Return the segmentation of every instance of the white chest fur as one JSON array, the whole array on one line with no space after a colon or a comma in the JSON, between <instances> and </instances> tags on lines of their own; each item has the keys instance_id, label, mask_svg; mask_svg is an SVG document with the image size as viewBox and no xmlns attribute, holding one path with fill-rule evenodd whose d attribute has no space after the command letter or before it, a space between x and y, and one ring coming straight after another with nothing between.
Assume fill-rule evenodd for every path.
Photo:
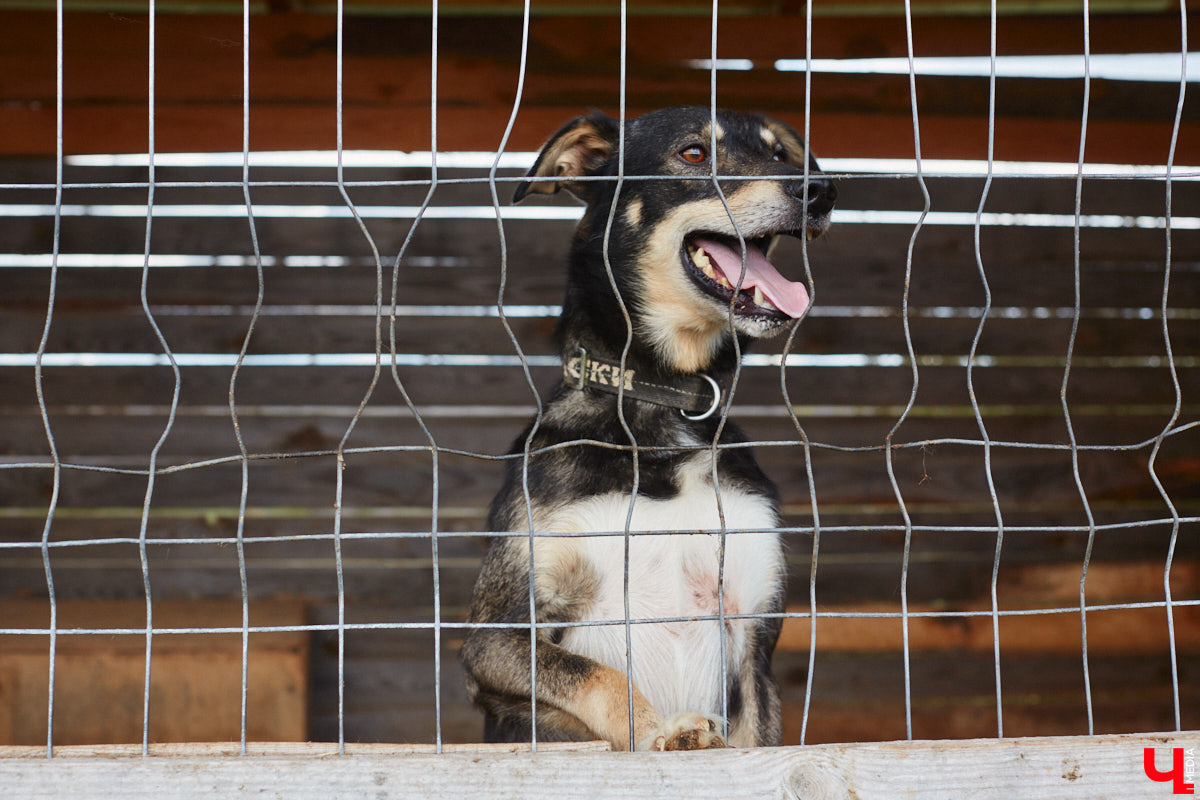
<instances>
[{"instance_id":1,"label":"white chest fur","mask_svg":"<svg viewBox=\"0 0 1200 800\"><path fill-rule=\"evenodd\" d=\"M629 606L633 683L662 715L687 711L721 714L721 662L722 628L718 620L696 620L691 618L718 615L718 578L721 567L719 533L685 533L721 528L716 494L700 459L682 475L682 492L671 500L638 499L633 510L629 548ZM727 616L762 611L775 595L782 577L782 554L773 510L764 498L723 486L721 494L726 530L757 532L725 535L723 603ZM622 623L625 618L625 536L540 539L534 553L539 568L568 548L581 555L596 577L594 597L582 619ZM543 530L582 533L624 531L630 496L617 493L592 497L555 511ZM627 668L625 624L568 627L561 642L565 648L625 672ZM726 620L724 645L730 680L734 680L746 647L747 620ZM683 531L675 534L637 533L655 531ZM638 623L655 619L677 620L659 623Z\"/></svg>"}]
</instances>

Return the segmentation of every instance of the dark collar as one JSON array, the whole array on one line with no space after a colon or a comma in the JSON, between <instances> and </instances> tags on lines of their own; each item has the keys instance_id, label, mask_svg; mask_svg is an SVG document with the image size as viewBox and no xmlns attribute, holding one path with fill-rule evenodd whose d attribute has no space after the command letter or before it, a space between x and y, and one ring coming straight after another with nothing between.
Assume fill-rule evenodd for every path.
<instances>
[{"instance_id":1,"label":"dark collar","mask_svg":"<svg viewBox=\"0 0 1200 800\"><path fill-rule=\"evenodd\" d=\"M665 378L656 377L644 379L633 369L626 367L622 373L620 362L615 363L596 357L580 346L574 352L563 356L563 375L566 386L578 390L596 390L615 395L619 393L646 402L680 410L684 417L694 420L707 419L719 409L725 397L725 390L716 380L703 373Z\"/></svg>"}]
</instances>

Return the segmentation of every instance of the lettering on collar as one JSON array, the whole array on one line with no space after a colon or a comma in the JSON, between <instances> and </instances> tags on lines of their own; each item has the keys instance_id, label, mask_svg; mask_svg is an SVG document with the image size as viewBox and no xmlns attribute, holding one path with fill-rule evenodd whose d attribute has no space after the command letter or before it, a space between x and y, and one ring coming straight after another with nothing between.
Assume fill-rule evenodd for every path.
<instances>
[{"instance_id":1,"label":"lettering on collar","mask_svg":"<svg viewBox=\"0 0 1200 800\"><path fill-rule=\"evenodd\" d=\"M619 388L621 384L621 371L618 365L612 365L587 359L587 368L586 382ZM564 373L574 383L579 384L583 378L581 367L581 357L575 356L566 360L564 364ZM633 384L635 377L635 370L626 368L624 372L624 390L633 391Z\"/></svg>"}]
</instances>

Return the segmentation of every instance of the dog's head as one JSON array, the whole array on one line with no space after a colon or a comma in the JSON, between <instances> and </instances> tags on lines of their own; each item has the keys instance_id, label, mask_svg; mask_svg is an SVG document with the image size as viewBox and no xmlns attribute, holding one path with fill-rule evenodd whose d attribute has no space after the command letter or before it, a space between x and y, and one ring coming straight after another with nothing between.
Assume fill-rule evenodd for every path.
<instances>
[{"instance_id":1,"label":"dog's head","mask_svg":"<svg viewBox=\"0 0 1200 800\"><path fill-rule=\"evenodd\" d=\"M783 122L764 116L718 111L714 119L708 107L685 107L660 110L626 121L623 153L618 149L619 122L598 112L572 120L546 144L513 198L517 202L532 192L553 194L563 187L588 205L573 247L568 304L594 304L610 293L604 254L640 337L668 369L689 373L705 369L730 338L730 314L735 331L750 338L774 335L807 311L810 297L802 281L785 279L767 257L779 236L815 238L828 228L836 193L795 131ZM618 193L615 179L622 157L625 179Z\"/></svg>"}]
</instances>

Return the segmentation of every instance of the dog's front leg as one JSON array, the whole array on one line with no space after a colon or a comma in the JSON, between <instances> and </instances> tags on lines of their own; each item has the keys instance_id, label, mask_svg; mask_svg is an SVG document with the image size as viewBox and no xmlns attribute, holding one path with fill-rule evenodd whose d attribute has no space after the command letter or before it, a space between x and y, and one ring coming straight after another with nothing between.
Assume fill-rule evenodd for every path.
<instances>
[{"instance_id":1,"label":"dog's front leg","mask_svg":"<svg viewBox=\"0 0 1200 800\"><path fill-rule=\"evenodd\" d=\"M566 713L596 738L608 741L616 751L630 750L629 697L627 677L624 673L539 638L537 646L537 698L539 722L550 722L558 714ZM493 628L474 630L463 645L463 663L471 677L470 691L476 700L492 697L513 699L532 697L533 689L530 681L529 636L522 631ZM665 721L635 686L632 699L634 740L638 750L681 750L724 746L715 720L700 714L681 714Z\"/></svg>"}]
</instances>

